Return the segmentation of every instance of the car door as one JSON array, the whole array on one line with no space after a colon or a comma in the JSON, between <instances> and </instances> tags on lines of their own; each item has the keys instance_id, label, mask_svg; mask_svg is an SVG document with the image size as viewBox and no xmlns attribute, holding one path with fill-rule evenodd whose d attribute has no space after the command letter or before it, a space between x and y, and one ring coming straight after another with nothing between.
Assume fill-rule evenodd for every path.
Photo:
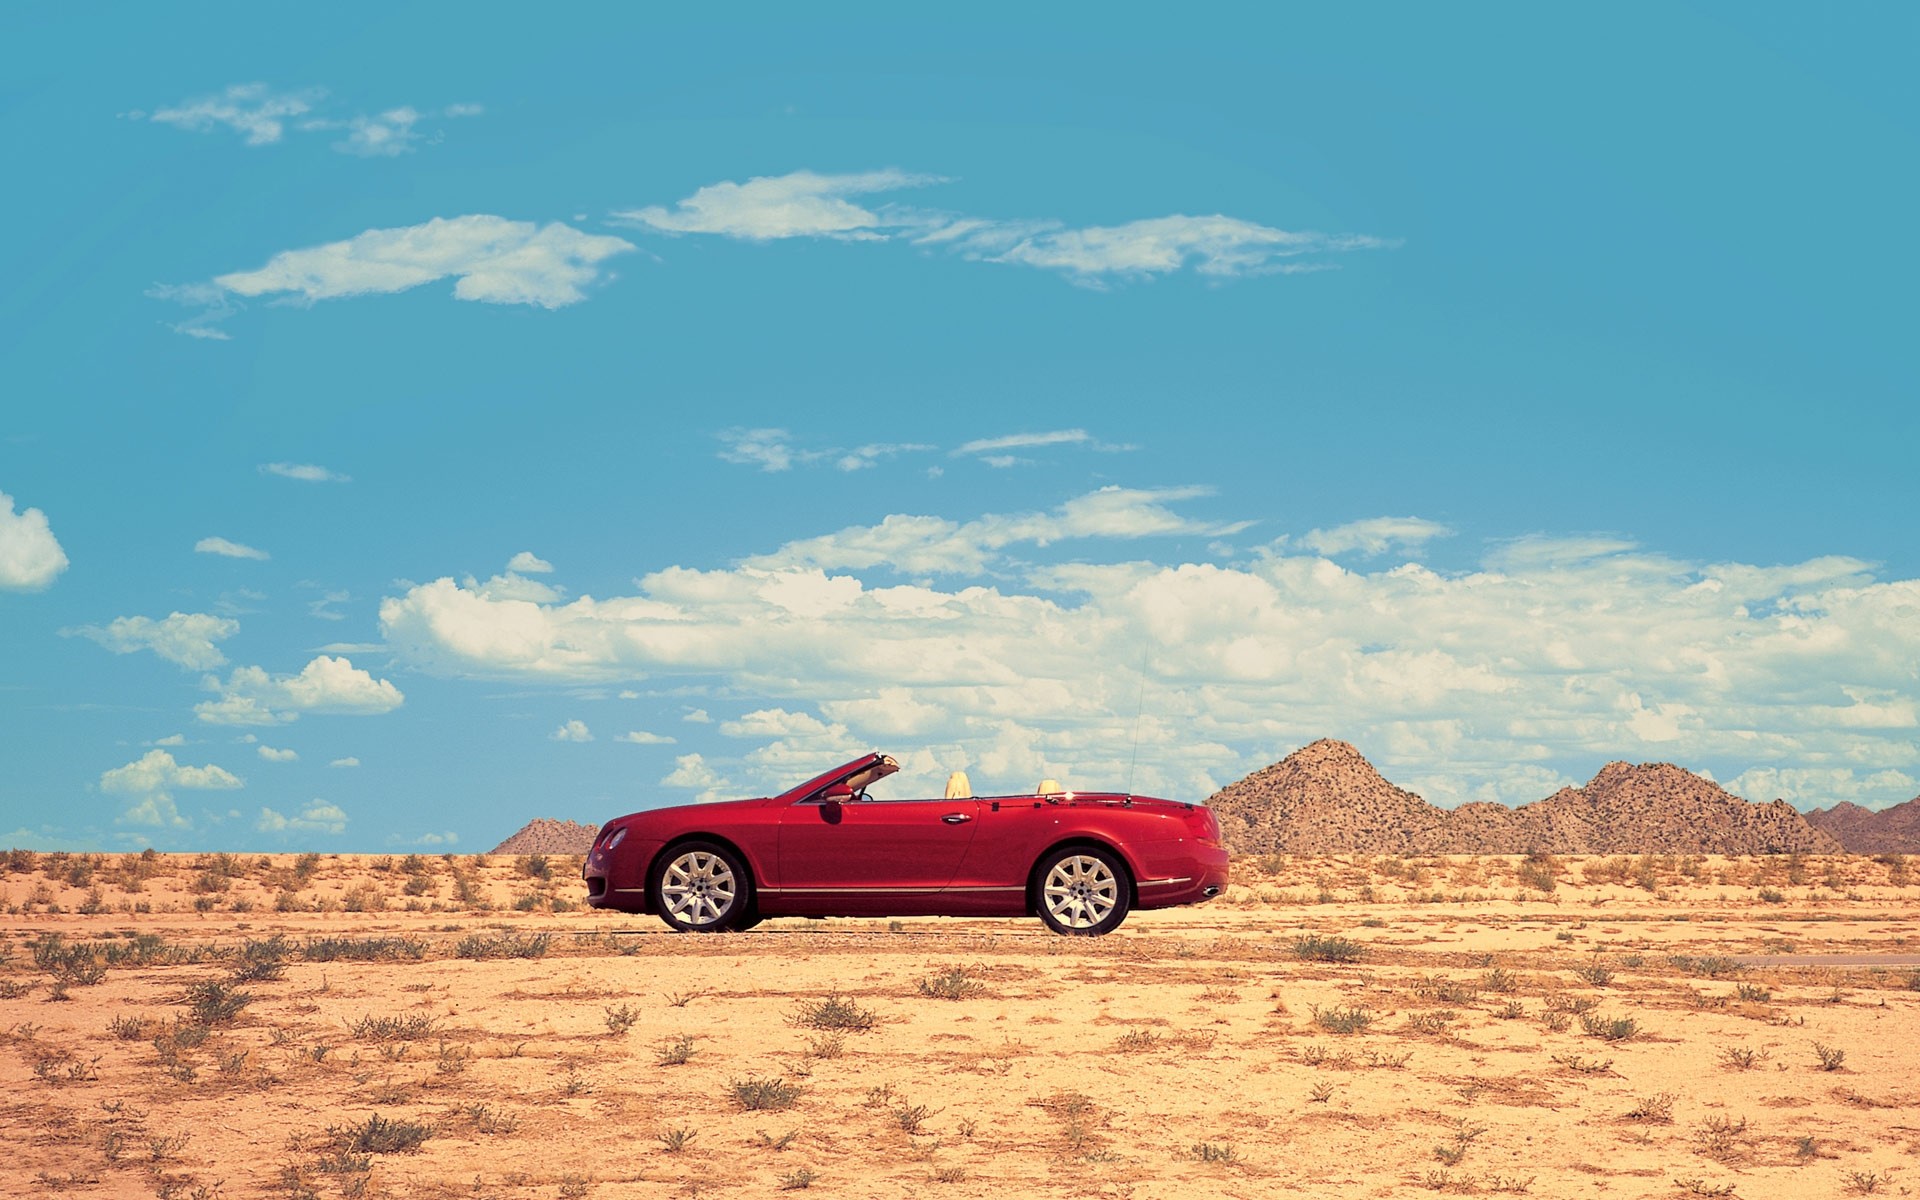
<instances>
[{"instance_id":1,"label":"car door","mask_svg":"<svg viewBox=\"0 0 1920 1200\"><path fill-rule=\"evenodd\" d=\"M930 899L951 881L972 840L980 808L973 799L880 801L850 800L804 800L791 804L782 815L779 837L778 885L761 891L780 897L780 907L801 911L905 914L932 908Z\"/></svg>"}]
</instances>

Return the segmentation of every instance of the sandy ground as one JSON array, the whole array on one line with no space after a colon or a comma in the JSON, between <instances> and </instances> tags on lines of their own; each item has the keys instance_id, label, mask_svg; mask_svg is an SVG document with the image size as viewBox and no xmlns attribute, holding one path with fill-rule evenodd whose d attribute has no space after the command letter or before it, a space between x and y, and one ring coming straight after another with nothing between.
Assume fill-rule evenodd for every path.
<instances>
[{"instance_id":1,"label":"sandy ground","mask_svg":"<svg viewBox=\"0 0 1920 1200\"><path fill-rule=\"evenodd\" d=\"M1920 865L1862 859L1260 859L1235 862L1236 886L1212 905L1135 916L1105 940L1058 939L1030 921L774 921L746 935L673 936L655 921L578 910L577 862L477 858L22 856L0 861L0 1196L410 1196L511 1197L763 1196L785 1189L839 1197L1383 1197L1441 1193L1554 1197L1903 1195L1920 1184L1920 973L1906 965L1920 949Z\"/></svg>"}]
</instances>

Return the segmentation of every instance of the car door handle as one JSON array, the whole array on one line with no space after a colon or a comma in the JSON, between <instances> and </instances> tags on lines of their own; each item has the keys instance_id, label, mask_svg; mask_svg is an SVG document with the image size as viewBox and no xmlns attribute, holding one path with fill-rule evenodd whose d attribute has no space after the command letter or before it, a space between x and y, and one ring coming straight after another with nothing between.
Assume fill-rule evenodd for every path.
<instances>
[{"instance_id":1,"label":"car door handle","mask_svg":"<svg viewBox=\"0 0 1920 1200\"><path fill-rule=\"evenodd\" d=\"M943 822L952 825L956 825L963 824L973 819L970 814L962 813L950 813L942 817Z\"/></svg>"}]
</instances>

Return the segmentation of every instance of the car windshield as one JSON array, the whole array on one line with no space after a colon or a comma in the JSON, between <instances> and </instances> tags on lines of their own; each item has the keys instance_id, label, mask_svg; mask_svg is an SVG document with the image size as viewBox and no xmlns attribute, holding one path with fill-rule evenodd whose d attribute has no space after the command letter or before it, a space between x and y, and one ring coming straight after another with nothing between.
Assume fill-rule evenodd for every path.
<instances>
[{"instance_id":1,"label":"car windshield","mask_svg":"<svg viewBox=\"0 0 1920 1200\"><path fill-rule=\"evenodd\" d=\"M845 781L846 786L853 792L857 793L869 787L877 781L895 773L899 770L898 764L890 757L882 756L879 760L862 770L848 777Z\"/></svg>"}]
</instances>

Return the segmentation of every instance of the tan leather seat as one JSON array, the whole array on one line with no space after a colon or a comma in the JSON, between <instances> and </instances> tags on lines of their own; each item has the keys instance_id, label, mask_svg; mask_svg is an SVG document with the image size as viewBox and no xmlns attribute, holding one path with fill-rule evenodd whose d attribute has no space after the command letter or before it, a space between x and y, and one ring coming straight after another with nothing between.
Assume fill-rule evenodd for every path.
<instances>
[{"instance_id":1,"label":"tan leather seat","mask_svg":"<svg viewBox=\"0 0 1920 1200\"><path fill-rule=\"evenodd\" d=\"M1039 784L1036 789L1035 795L1046 795L1063 794L1065 790L1055 779L1045 778Z\"/></svg>"},{"instance_id":2,"label":"tan leather seat","mask_svg":"<svg viewBox=\"0 0 1920 1200\"><path fill-rule=\"evenodd\" d=\"M963 771L954 771L950 776L946 784L945 799L956 799L971 798L973 794L967 774Z\"/></svg>"}]
</instances>

